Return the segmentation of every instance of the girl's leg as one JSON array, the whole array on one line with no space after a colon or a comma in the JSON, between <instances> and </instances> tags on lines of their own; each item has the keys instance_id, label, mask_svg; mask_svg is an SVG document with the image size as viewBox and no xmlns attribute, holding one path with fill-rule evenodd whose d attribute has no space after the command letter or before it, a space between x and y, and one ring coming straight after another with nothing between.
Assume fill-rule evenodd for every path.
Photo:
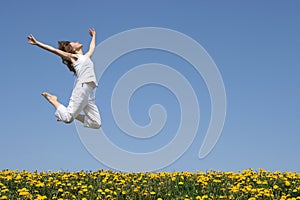
<instances>
[{"instance_id":1,"label":"girl's leg","mask_svg":"<svg viewBox=\"0 0 300 200\"><path fill-rule=\"evenodd\" d=\"M90 93L89 87L88 89L85 85L86 84L76 84L73 90L72 95L70 99L69 105L66 107L57 101L57 97L48 93L44 92L43 95L56 109L55 116L60 120L66 123L71 123L80 113L87 104Z\"/></svg>"},{"instance_id":2,"label":"girl's leg","mask_svg":"<svg viewBox=\"0 0 300 200\"><path fill-rule=\"evenodd\" d=\"M98 108L95 103L95 89L92 87L89 88L92 89L88 99L88 103L87 104L84 108L83 110L85 114L86 115L78 115L76 119L80 121L85 125L83 126L90 128L99 129L101 126L101 119Z\"/></svg>"},{"instance_id":3,"label":"girl's leg","mask_svg":"<svg viewBox=\"0 0 300 200\"><path fill-rule=\"evenodd\" d=\"M89 101L87 105L84 109L85 116L84 117L84 126L90 128L99 129L101 126L101 117L97 106L96 106L94 101Z\"/></svg>"}]
</instances>

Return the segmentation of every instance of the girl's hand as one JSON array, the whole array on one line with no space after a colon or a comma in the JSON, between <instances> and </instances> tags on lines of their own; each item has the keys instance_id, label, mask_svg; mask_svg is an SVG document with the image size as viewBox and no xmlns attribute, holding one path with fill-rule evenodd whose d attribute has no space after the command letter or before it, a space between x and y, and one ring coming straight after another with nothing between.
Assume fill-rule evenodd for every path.
<instances>
[{"instance_id":1,"label":"girl's hand","mask_svg":"<svg viewBox=\"0 0 300 200\"><path fill-rule=\"evenodd\" d=\"M92 35L92 37L96 35L96 31L92 28L88 30L88 31L90 35L91 37Z\"/></svg>"},{"instance_id":2,"label":"girl's hand","mask_svg":"<svg viewBox=\"0 0 300 200\"><path fill-rule=\"evenodd\" d=\"M29 44L36 45L37 43L37 41L31 33L28 37L27 35L28 42Z\"/></svg>"}]
</instances>

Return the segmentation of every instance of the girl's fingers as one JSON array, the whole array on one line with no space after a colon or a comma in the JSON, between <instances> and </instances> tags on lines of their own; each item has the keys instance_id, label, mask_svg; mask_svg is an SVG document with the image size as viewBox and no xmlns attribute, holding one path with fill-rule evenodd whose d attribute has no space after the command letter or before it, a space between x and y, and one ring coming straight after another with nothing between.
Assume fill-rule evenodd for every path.
<instances>
[{"instance_id":1,"label":"girl's fingers","mask_svg":"<svg viewBox=\"0 0 300 200\"><path fill-rule=\"evenodd\" d=\"M94 28L90 28L89 31L89 33L94 33L95 32Z\"/></svg>"},{"instance_id":2,"label":"girl's fingers","mask_svg":"<svg viewBox=\"0 0 300 200\"><path fill-rule=\"evenodd\" d=\"M91 36L95 35L95 33L94 29L89 29L89 33Z\"/></svg>"},{"instance_id":3,"label":"girl's fingers","mask_svg":"<svg viewBox=\"0 0 300 200\"><path fill-rule=\"evenodd\" d=\"M32 34L31 34L28 36L26 37L30 40L33 40L34 38Z\"/></svg>"}]
</instances>

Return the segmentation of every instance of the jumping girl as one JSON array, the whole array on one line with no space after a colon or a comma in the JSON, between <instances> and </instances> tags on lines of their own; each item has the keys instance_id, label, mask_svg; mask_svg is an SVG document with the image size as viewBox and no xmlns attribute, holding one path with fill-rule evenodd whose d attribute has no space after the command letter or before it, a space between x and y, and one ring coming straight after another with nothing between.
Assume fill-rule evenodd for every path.
<instances>
[{"instance_id":1,"label":"jumping girl","mask_svg":"<svg viewBox=\"0 0 300 200\"><path fill-rule=\"evenodd\" d=\"M58 48L53 47L42 43L35 39L35 38L32 34L27 37L29 44L35 45L39 47L55 54L61 57L64 64L68 67L70 71L74 73L77 79L70 99L69 104L67 107L58 102L57 96L51 94L43 91L42 95L47 99L49 103L53 105L56 110L55 115L57 117L57 121L62 121L66 123L71 123L75 119L79 120L85 127L97 129L101 128L101 118L97 107L95 103L95 91L97 86L98 86L94 70L94 65L90 58L94 51L95 47L96 33L94 29L89 29L89 33L92 38L91 40L89 49L87 53L83 54L82 49L82 44L78 42L62 41L58 41ZM80 114L82 110L85 114Z\"/></svg>"}]
</instances>

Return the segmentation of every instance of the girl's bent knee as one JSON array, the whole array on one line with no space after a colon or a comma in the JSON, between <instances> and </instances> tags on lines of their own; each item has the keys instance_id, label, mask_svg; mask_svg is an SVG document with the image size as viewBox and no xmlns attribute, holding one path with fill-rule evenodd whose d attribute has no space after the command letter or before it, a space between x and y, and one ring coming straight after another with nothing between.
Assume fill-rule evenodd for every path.
<instances>
[{"instance_id":1,"label":"girl's bent knee","mask_svg":"<svg viewBox=\"0 0 300 200\"><path fill-rule=\"evenodd\" d=\"M101 125L101 123L95 122L94 123L86 124L85 127L95 129L100 129Z\"/></svg>"},{"instance_id":2,"label":"girl's bent knee","mask_svg":"<svg viewBox=\"0 0 300 200\"><path fill-rule=\"evenodd\" d=\"M101 125L101 124L96 123L91 125L88 127L95 129L100 129Z\"/></svg>"},{"instance_id":3,"label":"girl's bent knee","mask_svg":"<svg viewBox=\"0 0 300 200\"><path fill-rule=\"evenodd\" d=\"M100 129L101 128L101 124L97 124L94 128L95 129Z\"/></svg>"}]
</instances>

